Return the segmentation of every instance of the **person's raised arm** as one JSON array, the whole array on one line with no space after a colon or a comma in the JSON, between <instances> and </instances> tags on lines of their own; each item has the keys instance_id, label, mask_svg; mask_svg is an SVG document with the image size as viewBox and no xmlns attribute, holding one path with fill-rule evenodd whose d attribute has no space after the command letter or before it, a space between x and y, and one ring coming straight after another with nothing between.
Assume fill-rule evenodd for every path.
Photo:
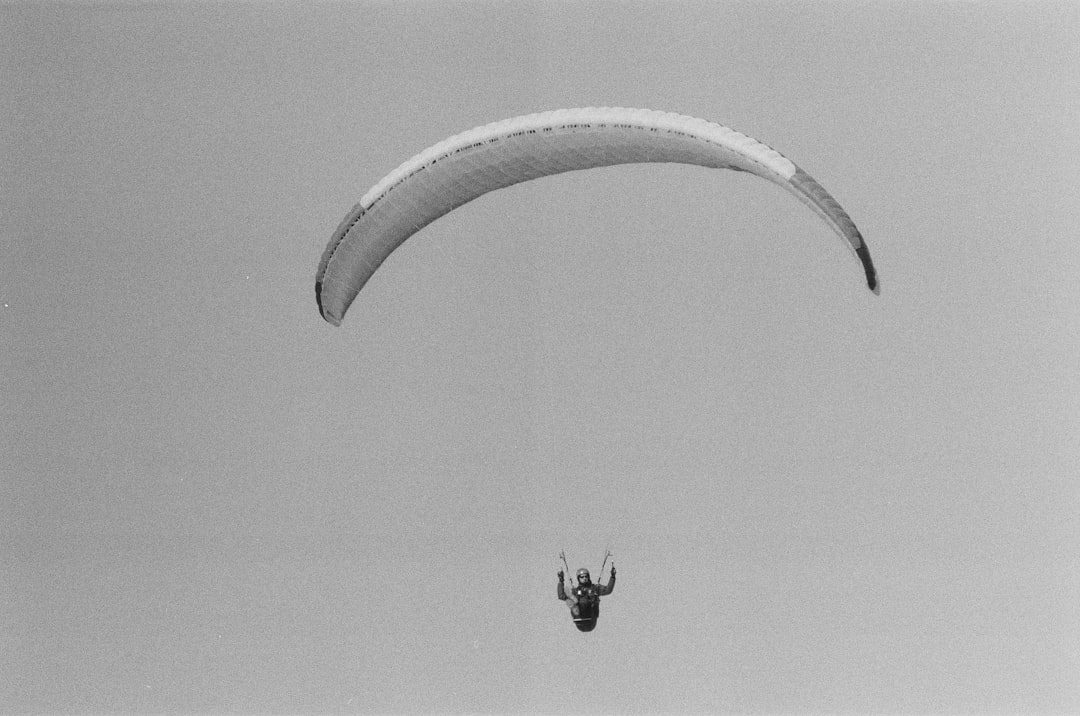
<instances>
[{"instance_id":1,"label":"person's raised arm","mask_svg":"<svg viewBox=\"0 0 1080 716\"><path fill-rule=\"evenodd\" d=\"M612 562L609 581L605 584L598 585L600 595L605 595L609 594L613 591L616 579L616 570L613 562Z\"/></svg>"}]
</instances>

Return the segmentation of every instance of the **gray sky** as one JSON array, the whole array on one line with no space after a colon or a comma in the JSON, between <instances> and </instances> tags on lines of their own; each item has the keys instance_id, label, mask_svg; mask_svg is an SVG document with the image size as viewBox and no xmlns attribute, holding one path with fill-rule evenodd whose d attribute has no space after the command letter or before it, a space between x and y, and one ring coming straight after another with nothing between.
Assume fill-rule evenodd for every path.
<instances>
[{"instance_id":1,"label":"gray sky","mask_svg":"<svg viewBox=\"0 0 1080 716\"><path fill-rule=\"evenodd\" d=\"M1002 712L1080 712L1080 243L1080 7L1074 3L475 3L287 4L10 4L0 7L0 418L0 710L7 712ZM540 110L596 104L665 109L724 123L774 146L817 178L849 211L868 239L883 282L880 298L867 292L857 263L821 221L782 190L749 175L670 166L620 167L546 178L484 197L425 229L389 259L336 330L318 318L312 288L317 259L339 220L369 187L406 158L451 134L494 120ZM554 596L558 550L596 570L606 546L614 551L620 579L594 633L579 634Z\"/></svg>"}]
</instances>

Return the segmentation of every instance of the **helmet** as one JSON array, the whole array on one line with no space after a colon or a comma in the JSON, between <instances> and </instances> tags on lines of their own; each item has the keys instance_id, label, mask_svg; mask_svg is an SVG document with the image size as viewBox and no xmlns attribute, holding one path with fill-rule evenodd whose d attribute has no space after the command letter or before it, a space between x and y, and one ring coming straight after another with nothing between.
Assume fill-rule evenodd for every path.
<instances>
[{"instance_id":1,"label":"helmet","mask_svg":"<svg viewBox=\"0 0 1080 716\"><path fill-rule=\"evenodd\" d=\"M577 571L577 577L579 581L590 581L590 573L586 568L582 568Z\"/></svg>"}]
</instances>

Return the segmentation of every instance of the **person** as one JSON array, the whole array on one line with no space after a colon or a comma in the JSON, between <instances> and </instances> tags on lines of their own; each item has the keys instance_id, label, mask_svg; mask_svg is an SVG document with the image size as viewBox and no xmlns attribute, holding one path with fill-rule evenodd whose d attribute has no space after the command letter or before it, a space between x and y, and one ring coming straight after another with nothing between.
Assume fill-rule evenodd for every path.
<instances>
[{"instance_id":1,"label":"person","mask_svg":"<svg viewBox=\"0 0 1080 716\"><path fill-rule=\"evenodd\" d=\"M614 563L612 563L608 584L592 583L589 571L584 568L579 569L576 574L578 585L573 587L568 597L564 586L565 574L561 569L558 573L558 579L557 594L558 598L569 606L575 626L582 632L589 632L595 628L599 614L599 604L601 596L610 594L614 588L616 573Z\"/></svg>"}]
</instances>

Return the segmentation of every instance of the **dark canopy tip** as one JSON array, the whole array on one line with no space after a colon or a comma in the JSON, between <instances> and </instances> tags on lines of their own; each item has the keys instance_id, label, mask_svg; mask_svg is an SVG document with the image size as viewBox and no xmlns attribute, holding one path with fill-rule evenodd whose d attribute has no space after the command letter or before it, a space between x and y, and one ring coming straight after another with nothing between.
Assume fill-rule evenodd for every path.
<instances>
[{"instance_id":1,"label":"dark canopy tip","mask_svg":"<svg viewBox=\"0 0 1080 716\"><path fill-rule=\"evenodd\" d=\"M856 250L857 255L863 265L868 286L873 293L880 294L880 287L878 281L876 270L871 259L867 245L864 241Z\"/></svg>"}]
</instances>

